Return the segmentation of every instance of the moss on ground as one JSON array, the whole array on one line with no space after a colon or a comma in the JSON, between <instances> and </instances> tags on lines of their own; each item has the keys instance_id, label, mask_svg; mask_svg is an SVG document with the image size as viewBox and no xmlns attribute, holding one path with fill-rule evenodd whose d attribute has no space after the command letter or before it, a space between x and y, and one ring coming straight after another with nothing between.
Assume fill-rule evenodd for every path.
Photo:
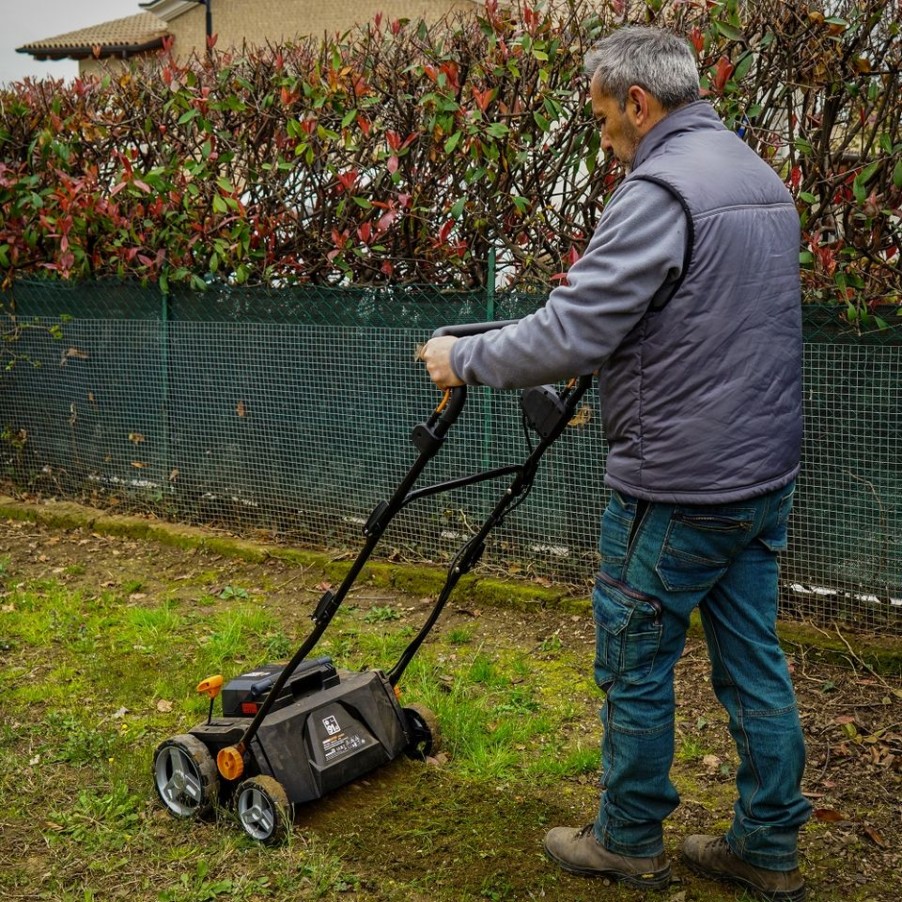
<instances>
[{"instance_id":1,"label":"moss on ground","mask_svg":"<svg viewBox=\"0 0 902 902\"><path fill-rule=\"evenodd\" d=\"M352 562L348 560L337 561L327 553L254 542L202 528L170 523L147 517L112 514L71 502L31 504L0 495L0 515L9 519L30 521L64 529L88 528L100 534L156 541L181 549L203 549L226 557L253 563L280 560L321 573L326 581L338 584L346 577ZM836 627L829 630L803 623L782 621L779 630L781 640L789 651L818 656L823 661L861 667L879 675L902 676L902 645L897 638L843 633ZM503 607L544 608L576 613L588 610L587 598L531 582L466 574L455 589L456 595L473 603ZM444 567L428 564L399 564L369 561L358 578L359 583L392 588L413 596L434 596L441 590L447 575ZM701 635L697 612L693 620L692 634Z\"/></svg>"}]
</instances>

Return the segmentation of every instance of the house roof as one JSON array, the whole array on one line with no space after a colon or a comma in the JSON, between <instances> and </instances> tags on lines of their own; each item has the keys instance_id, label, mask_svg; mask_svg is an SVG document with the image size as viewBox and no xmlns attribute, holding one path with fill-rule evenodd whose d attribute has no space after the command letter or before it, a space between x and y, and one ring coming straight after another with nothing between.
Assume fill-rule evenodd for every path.
<instances>
[{"instance_id":1,"label":"house roof","mask_svg":"<svg viewBox=\"0 0 902 902\"><path fill-rule=\"evenodd\" d=\"M98 24L57 36L35 41L18 48L17 52L29 54L40 60L69 58L78 59L94 56L102 58L115 56L124 58L162 47L163 40L169 33L165 22L152 13L143 12L138 14Z\"/></svg>"},{"instance_id":2,"label":"house roof","mask_svg":"<svg viewBox=\"0 0 902 902\"><path fill-rule=\"evenodd\" d=\"M167 22L197 7L199 0L145 0L145 2L141 2L137 4Z\"/></svg>"}]
</instances>

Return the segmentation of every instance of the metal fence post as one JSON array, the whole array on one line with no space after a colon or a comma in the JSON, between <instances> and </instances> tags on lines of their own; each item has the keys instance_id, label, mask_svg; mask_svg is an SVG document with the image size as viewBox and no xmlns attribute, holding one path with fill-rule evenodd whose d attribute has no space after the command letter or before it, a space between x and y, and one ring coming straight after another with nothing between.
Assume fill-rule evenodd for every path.
<instances>
[{"instance_id":1,"label":"metal fence post","mask_svg":"<svg viewBox=\"0 0 902 902\"><path fill-rule=\"evenodd\" d=\"M482 408L483 430L483 443L481 467L485 470L491 469L491 452L494 439L492 416L492 397L490 391L484 391L481 404ZM494 321L496 317L495 302L496 256L495 247L490 247L488 252L486 284L486 309L485 322ZM482 492L487 492L487 486Z\"/></svg>"},{"instance_id":2,"label":"metal fence post","mask_svg":"<svg viewBox=\"0 0 902 902\"><path fill-rule=\"evenodd\" d=\"M161 321L160 325L161 361L161 418L162 436L161 499L169 492L174 491L172 460L170 425L170 332L171 308L168 284L161 292Z\"/></svg>"}]
</instances>

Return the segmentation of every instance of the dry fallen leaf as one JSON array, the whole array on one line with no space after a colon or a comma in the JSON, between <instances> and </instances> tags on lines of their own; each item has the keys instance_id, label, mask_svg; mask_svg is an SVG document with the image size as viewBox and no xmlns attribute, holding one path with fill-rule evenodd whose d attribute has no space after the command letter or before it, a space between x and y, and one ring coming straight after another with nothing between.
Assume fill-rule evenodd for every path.
<instances>
[{"instance_id":1,"label":"dry fallen leaf","mask_svg":"<svg viewBox=\"0 0 902 902\"><path fill-rule=\"evenodd\" d=\"M881 848L886 848L886 840L877 830L868 825L863 825L863 831L868 838L876 845Z\"/></svg>"},{"instance_id":2,"label":"dry fallen leaf","mask_svg":"<svg viewBox=\"0 0 902 902\"><path fill-rule=\"evenodd\" d=\"M846 815L839 811L833 809L817 808L813 812L813 816L816 820L829 823L836 823L850 820Z\"/></svg>"},{"instance_id":3,"label":"dry fallen leaf","mask_svg":"<svg viewBox=\"0 0 902 902\"><path fill-rule=\"evenodd\" d=\"M89 352L73 347L69 347L64 353L61 360L60 365L65 365L68 360L71 359L86 360L90 358Z\"/></svg>"},{"instance_id":4,"label":"dry fallen leaf","mask_svg":"<svg viewBox=\"0 0 902 902\"><path fill-rule=\"evenodd\" d=\"M173 703L169 701L161 699L157 702L156 707L159 712L163 713L167 713L171 712L173 707Z\"/></svg>"},{"instance_id":5,"label":"dry fallen leaf","mask_svg":"<svg viewBox=\"0 0 902 902\"><path fill-rule=\"evenodd\" d=\"M592 410L590 406L584 405L577 410L572 418L568 421L568 426L573 427L581 427L588 424L592 417Z\"/></svg>"}]
</instances>

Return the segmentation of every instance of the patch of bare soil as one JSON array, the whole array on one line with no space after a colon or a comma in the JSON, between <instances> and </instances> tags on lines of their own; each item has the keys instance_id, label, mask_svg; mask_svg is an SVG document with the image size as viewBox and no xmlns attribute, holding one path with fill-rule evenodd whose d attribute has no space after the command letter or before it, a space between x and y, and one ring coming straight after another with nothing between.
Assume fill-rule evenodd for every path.
<instances>
[{"instance_id":1,"label":"patch of bare soil","mask_svg":"<svg viewBox=\"0 0 902 902\"><path fill-rule=\"evenodd\" d=\"M438 888L460 888L462 898L600 898L598 883L556 873L540 852L544 830L559 823L577 825L592 819L598 791L591 778L572 778L551 791L485 787L448 779L441 761L426 765L400 760L300 813L297 825L301 835L340 856L359 881L350 896L374 900L398 898L389 889L395 881L409 886L424 874L422 899L432 899ZM845 667L827 664L805 649L792 648L790 654L809 754L804 788L816 811L800 842L812 899L897 902L902 881L902 806L902 681L873 674L851 655ZM61 530L12 521L0 523L0 554L15 582L44 576L94 593L106 587L127 588L133 598L220 596L226 586L240 586L282 614L288 635L304 636L310 624L307 615L322 592L322 576L280 561L252 564L204 552L92 533L89 529ZM712 898L710 885L693 876L678 860L681 838L692 832L721 832L730 820L735 756L723 716L710 688L704 640L693 635L678 670L679 730L674 778L684 801L667 824L666 845L674 860L674 884L660 897L667 902ZM469 605L455 607L453 599L437 631L465 624L486 648L522 647L539 656L552 635L590 669L594 642L591 616L545 610L527 611ZM392 605L418 627L430 601L402 596L389 589L370 587L353 596L358 607ZM598 735L597 697L586 697L577 729L591 741ZM0 835L0 861L18 854L16 837ZM725 888L723 898L745 898Z\"/></svg>"}]
</instances>

